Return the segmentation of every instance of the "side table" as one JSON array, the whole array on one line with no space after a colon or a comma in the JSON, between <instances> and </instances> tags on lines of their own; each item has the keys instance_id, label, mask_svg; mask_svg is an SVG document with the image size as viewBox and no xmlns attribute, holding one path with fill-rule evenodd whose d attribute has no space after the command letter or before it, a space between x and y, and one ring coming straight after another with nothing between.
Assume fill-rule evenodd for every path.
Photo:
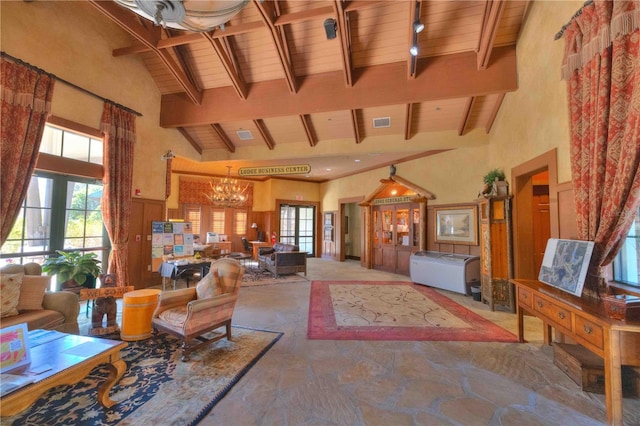
<instances>
[{"instance_id":1,"label":"side table","mask_svg":"<svg viewBox=\"0 0 640 426\"><path fill-rule=\"evenodd\" d=\"M152 326L151 323L152 316L158 302L158 296L162 290L154 289L142 289L125 293L123 297L123 308L121 334L121 339L127 341L133 341L146 339L151 337Z\"/></svg>"}]
</instances>

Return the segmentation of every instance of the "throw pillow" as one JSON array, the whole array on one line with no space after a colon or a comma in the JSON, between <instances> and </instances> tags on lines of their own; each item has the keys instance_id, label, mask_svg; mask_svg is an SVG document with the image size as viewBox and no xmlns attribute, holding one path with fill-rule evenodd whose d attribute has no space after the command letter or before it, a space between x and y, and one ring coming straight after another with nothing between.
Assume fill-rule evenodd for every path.
<instances>
[{"instance_id":1,"label":"throw pillow","mask_svg":"<svg viewBox=\"0 0 640 426\"><path fill-rule=\"evenodd\" d=\"M43 310L43 299L46 291L50 285L51 277L43 275L24 275L20 292L19 302L17 307L18 311L27 310Z\"/></svg>"},{"instance_id":2,"label":"throw pillow","mask_svg":"<svg viewBox=\"0 0 640 426\"><path fill-rule=\"evenodd\" d=\"M208 274L197 283L196 287L197 299L203 299L210 298L216 295L222 294L222 289L217 269L212 268Z\"/></svg>"},{"instance_id":3,"label":"throw pillow","mask_svg":"<svg viewBox=\"0 0 640 426\"><path fill-rule=\"evenodd\" d=\"M7 274L5 275L0 275L0 318L17 315L19 314L17 308L20 296L20 290L23 278L23 274Z\"/></svg>"}]
</instances>

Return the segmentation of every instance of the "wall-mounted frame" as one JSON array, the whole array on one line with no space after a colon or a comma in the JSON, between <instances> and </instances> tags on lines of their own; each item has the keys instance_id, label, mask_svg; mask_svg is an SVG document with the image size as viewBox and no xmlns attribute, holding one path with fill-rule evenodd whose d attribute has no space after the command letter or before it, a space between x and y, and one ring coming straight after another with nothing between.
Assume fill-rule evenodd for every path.
<instances>
[{"instance_id":1,"label":"wall-mounted frame","mask_svg":"<svg viewBox=\"0 0 640 426\"><path fill-rule=\"evenodd\" d=\"M435 220L434 224L435 228L434 233L436 243L448 243L472 245L478 245L477 209L476 205L452 207L441 208L434 207L435 216Z\"/></svg>"}]
</instances>

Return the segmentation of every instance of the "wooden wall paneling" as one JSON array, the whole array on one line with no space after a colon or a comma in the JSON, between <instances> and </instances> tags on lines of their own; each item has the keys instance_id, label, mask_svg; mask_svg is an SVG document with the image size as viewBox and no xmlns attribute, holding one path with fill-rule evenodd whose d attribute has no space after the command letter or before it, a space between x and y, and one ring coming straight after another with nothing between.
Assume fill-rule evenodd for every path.
<instances>
[{"instance_id":1,"label":"wooden wall paneling","mask_svg":"<svg viewBox=\"0 0 640 426\"><path fill-rule=\"evenodd\" d=\"M129 274L131 282L123 285L132 285L137 289L141 289L161 284L160 274L151 267L151 225L153 221L160 221L164 220L165 208L165 201L136 198L132 200L132 208L128 247L129 253L128 257L129 261Z\"/></svg>"}]
</instances>

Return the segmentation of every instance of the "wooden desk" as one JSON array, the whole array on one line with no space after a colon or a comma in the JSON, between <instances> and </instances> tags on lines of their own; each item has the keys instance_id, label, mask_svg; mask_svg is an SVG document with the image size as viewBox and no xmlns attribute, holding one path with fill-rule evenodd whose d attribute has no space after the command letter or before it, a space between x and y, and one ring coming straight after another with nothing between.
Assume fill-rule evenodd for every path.
<instances>
[{"instance_id":1,"label":"wooden desk","mask_svg":"<svg viewBox=\"0 0 640 426\"><path fill-rule=\"evenodd\" d=\"M111 372L105 382L99 386L97 397L99 403L108 408L117 403L109 398L109 393L114 384L121 378L126 369L126 364L120 357L120 350L128 346L125 342L53 332L57 334L55 339L35 346L35 342L31 341L31 364L10 373L30 375L29 370L37 370L41 366L50 369L41 373L32 375L33 382L2 397L0 403L2 408L0 412L0 416L11 416L24 410L34 403L44 392L56 386L64 384L73 384L79 382L97 366L105 363Z\"/></svg>"},{"instance_id":2,"label":"wooden desk","mask_svg":"<svg viewBox=\"0 0 640 426\"><path fill-rule=\"evenodd\" d=\"M640 366L640 322L624 322L608 318L602 302L586 300L561 291L536 280L525 280L517 279L512 281L516 288L516 299L519 342L524 342L523 314L525 311L543 320L545 344L551 344L551 328L565 335L604 359L605 373L605 394L608 423L612 425L623 425L623 407L621 365Z\"/></svg>"},{"instance_id":3,"label":"wooden desk","mask_svg":"<svg viewBox=\"0 0 640 426\"><path fill-rule=\"evenodd\" d=\"M253 259L257 261L258 257L260 247L270 247L273 245L269 242L254 241L250 241L248 242L252 245Z\"/></svg>"}]
</instances>

